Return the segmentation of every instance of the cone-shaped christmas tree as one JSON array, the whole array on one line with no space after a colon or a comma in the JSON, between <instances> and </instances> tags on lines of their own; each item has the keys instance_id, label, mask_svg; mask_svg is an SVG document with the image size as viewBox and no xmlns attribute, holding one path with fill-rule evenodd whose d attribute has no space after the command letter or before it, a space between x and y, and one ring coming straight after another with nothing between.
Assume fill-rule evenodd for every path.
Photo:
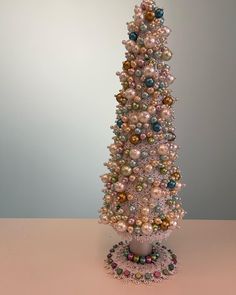
<instances>
[{"instance_id":1,"label":"cone-shaped christmas tree","mask_svg":"<svg viewBox=\"0 0 236 295\"><path fill-rule=\"evenodd\" d=\"M156 6L155 1L149 0L143 0L140 6L135 7L134 20L128 24L128 41L122 41L127 50L122 71L118 73L123 89L115 96L118 102L116 124L112 128L114 132L114 142L109 148L111 156L109 162L105 164L110 172L101 177L105 185L104 192L104 204L100 211L100 219L102 223L111 225L122 237L127 242L122 242L111 249L106 262L108 267L117 277L131 280L144 282L159 281L175 272L177 260L173 252L160 245L161 241L167 238L174 229L178 226L178 222L184 215L179 194L182 187L180 170L176 165L178 147L175 143L176 136L173 124L173 106L176 101L169 87L174 82L174 78L167 63L172 57L172 52L167 46L167 39L170 33L170 29L164 25L164 10Z\"/></svg>"}]
</instances>

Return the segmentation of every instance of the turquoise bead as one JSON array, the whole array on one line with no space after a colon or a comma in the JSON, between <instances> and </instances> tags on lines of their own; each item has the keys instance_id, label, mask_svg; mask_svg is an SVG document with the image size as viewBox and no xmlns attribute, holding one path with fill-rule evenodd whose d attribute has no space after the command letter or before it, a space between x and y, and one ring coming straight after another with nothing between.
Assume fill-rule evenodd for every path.
<instances>
[{"instance_id":1,"label":"turquoise bead","mask_svg":"<svg viewBox=\"0 0 236 295\"><path fill-rule=\"evenodd\" d=\"M153 79L154 78L146 78L145 83L145 84L148 88L153 87L155 83Z\"/></svg>"},{"instance_id":2,"label":"turquoise bead","mask_svg":"<svg viewBox=\"0 0 236 295\"><path fill-rule=\"evenodd\" d=\"M155 10L155 14L156 18L160 19L161 18L164 16L164 10L160 8L159 8Z\"/></svg>"},{"instance_id":3,"label":"turquoise bead","mask_svg":"<svg viewBox=\"0 0 236 295\"><path fill-rule=\"evenodd\" d=\"M174 180L170 180L167 185L168 188L170 189L174 189L176 186L176 182Z\"/></svg>"},{"instance_id":4,"label":"turquoise bead","mask_svg":"<svg viewBox=\"0 0 236 295\"><path fill-rule=\"evenodd\" d=\"M120 118L117 122L117 125L120 129L122 127L123 123L123 122Z\"/></svg>"},{"instance_id":5,"label":"turquoise bead","mask_svg":"<svg viewBox=\"0 0 236 295\"><path fill-rule=\"evenodd\" d=\"M152 127L153 131L158 132L160 132L162 128L160 124L158 123L156 123L152 125Z\"/></svg>"},{"instance_id":6,"label":"turquoise bead","mask_svg":"<svg viewBox=\"0 0 236 295\"><path fill-rule=\"evenodd\" d=\"M133 41L137 41L138 37L138 34L135 32L131 32L129 35L129 39Z\"/></svg>"}]
</instances>

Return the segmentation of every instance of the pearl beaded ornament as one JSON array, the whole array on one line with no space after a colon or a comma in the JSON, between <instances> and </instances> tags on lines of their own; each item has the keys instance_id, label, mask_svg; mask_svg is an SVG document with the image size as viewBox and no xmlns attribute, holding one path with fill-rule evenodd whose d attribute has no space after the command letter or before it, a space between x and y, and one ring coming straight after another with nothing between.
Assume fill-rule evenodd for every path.
<instances>
[{"instance_id":1,"label":"pearl beaded ornament","mask_svg":"<svg viewBox=\"0 0 236 295\"><path fill-rule=\"evenodd\" d=\"M175 79L167 62L172 59L173 53L167 46L167 39L171 31L164 23L164 10L156 5L155 0L141 0L141 5L136 5L133 20L127 24L128 28L128 38L122 42L126 49L125 59L120 70L117 75L121 83L121 89L115 97L117 102L116 117L115 124L111 127L114 134L113 143L109 146L110 158L105 165L109 171L101 177L104 187L104 203L100 211L100 223L111 225L126 241L133 239L139 242L150 243L154 241L161 241L169 236L173 229L177 227L180 219L184 217L184 211L179 194L183 186L181 182L181 171L176 164L178 148L175 143L176 137L173 121L174 117L173 106L176 101L169 87ZM152 280L156 281L168 275L174 270L173 266L176 258L164 248L160 248L168 259L168 264L164 268L154 269L149 272L138 271L134 272L113 260L112 253L115 253L117 248L122 248L123 244L119 244L108 257L107 264L119 278L132 278L133 280L147 282ZM128 261L143 266L155 264L162 258L153 253L146 256L136 255L127 249L124 263Z\"/></svg>"}]
</instances>

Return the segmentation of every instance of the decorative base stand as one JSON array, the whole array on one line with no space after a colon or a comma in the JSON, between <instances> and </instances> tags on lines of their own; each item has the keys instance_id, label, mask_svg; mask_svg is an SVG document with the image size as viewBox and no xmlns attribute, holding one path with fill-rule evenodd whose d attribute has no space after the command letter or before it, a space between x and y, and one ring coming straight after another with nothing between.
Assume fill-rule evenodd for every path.
<instances>
[{"instance_id":1,"label":"decorative base stand","mask_svg":"<svg viewBox=\"0 0 236 295\"><path fill-rule=\"evenodd\" d=\"M161 246L160 243L153 244L142 244L135 241L129 242L121 242L118 244L114 245L107 256L106 264L105 266L109 273L115 276L115 278L122 279L127 282L144 283L157 283L163 280L163 279L167 279L176 272L177 258L175 254L171 250L167 250L166 246Z\"/></svg>"}]
</instances>

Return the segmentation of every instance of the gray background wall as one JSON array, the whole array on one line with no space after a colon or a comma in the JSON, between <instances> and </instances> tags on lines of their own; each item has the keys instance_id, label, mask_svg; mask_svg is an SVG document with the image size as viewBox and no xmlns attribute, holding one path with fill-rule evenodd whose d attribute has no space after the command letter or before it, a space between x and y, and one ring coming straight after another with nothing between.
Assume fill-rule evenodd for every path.
<instances>
[{"instance_id":1,"label":"gray background wall","mask_svg":"<svg viewBox=\"0 0 236 295\"><path fill-rule=\"evenodd\" d=\"M96 217L102 199L101 184L98 176L104 172L103 163L108 157L107 147L111 142L112 133L109 127L115 120L115 102L113 95L121 88L115 72L121 68L121 63L124 59L124 49L120 42L127 36L126 23L133 16L133 7L139 1L115 0L84 1L76 0L0 0L0 204L0 217ZM189 218L228 219L236 219L235 170L236 130L236 84L235 75L236 63L235 16L236 0L177 0L163 0L158 2L166 9L166 22L173 30L169 43L176 56L171 64L177 80L174 87L175 93L181 99L176 106L176 121L178 142L181 146L180 163L187 186L182 195Z\"/></svg>"}]
</instances>

